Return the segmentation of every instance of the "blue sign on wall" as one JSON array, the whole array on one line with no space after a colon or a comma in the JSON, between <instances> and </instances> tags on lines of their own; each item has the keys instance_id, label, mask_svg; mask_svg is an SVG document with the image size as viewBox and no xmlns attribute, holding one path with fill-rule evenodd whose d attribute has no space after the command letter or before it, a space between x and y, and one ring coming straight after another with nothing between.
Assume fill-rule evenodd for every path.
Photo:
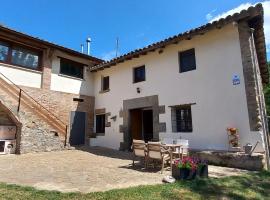
<instances>
[{"instance_id":1,"label":"blue sign on wall","mask_svg":"<svg viewBox=\"0 0 270 200\"><path fill-rule=\"evenodd\" d=\"M240 83L240 79L239 75L234 75L232 81L233 81L233 85L239 85Z\"/></svg>"}]
</instances>

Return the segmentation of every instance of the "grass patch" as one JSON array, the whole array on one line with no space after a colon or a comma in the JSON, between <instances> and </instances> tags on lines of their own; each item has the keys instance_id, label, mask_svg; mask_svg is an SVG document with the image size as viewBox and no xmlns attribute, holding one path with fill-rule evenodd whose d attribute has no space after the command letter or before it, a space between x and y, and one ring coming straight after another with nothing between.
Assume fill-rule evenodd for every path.
<instances>
[{"instance_id":1,"label":"grass patch","mask_svg":"<svg viewBox=\"0 0 270 200\"><path fill-rule=\"evenodd\" d=\"M146 200L169 200L186 199L190 200L199 199L237 199L241 200L252 199L270 199L270 172L265 171L257 173L252 173L241 176L227 177L218 179L214 178L204 179L199 179L192 181L179 181L173 184L166 184L150 186L142 186L129 188L125 189L113 190L105 192L98 192L86 194L76 193L62 193L54 191L49 191L37 190L31 187L23 187L15 185L0 184L0 199L11 199L22 200L28 199L39 200L46 199L55 200L64 199L66 200L70 199L75 200L79 199L102 200Z\"/></svg>"}]
</instances>

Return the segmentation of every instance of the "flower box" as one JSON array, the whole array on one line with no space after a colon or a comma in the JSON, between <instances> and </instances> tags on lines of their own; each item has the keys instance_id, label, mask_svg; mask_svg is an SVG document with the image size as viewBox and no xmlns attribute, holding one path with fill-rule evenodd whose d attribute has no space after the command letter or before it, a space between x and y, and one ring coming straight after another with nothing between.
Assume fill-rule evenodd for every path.
<instances>
[{"instance_id":1,"label":"flower box","mask_svg":"<svg viewBox=\"0 0 270 200\"><path fill-rule=\"evenodd\" d=\"M172 170L172 176L177 180L191 180L196 178L197 171L195 170L188 169L184 168L179 169L177 166L173 165Z\"/></svg>"},{"instance_id":2,"label":"flower box","mask_svg":"<svg viewBox=\"0 0 270 200\"><path fill-rule=\"evenodd\" d=\"M186 158L182 159L175 160L175 162L172 166L172 175L175 179L182 180L192 180L196 178L196 177L207 178L208 176L208 166L206 161L203 161L199 159L191 157L184 157Z\"/></svg>"}]
</instances>

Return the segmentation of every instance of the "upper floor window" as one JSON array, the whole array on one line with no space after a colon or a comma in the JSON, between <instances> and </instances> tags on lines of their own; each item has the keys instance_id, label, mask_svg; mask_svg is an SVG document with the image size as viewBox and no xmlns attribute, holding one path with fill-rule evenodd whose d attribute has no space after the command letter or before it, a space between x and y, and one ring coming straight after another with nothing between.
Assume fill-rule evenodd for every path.
<instances>
[{"instance_id":1,"label":"upper floor window","mask_svg":"<svg viewBox=\"0 0 270 200\"><path fill-rule=\"evenodd\" d=\"M12 50L11 63L17 65L33 69L37 69L39 66L39 57L38 53L34 52L33 51L18 47L14 47Z\"/></svg>"},{"instance_id":2,"label":"upper floor window","mask_svg":"<svg viewBox=\"0 0 270 200\"><path fill-rule=\"evenodd\" d=\"M179 52L179 59L180 69L180 73L189 71L197 69L196 68L195 51L194 47L193 49L191 49L181 52Z\"/></svg>"},{"instance_id":3,"label":"upper floor window","mask_svg":"<svg viewBox=\"0 0 270 200\"><path fill-rule=\"evenodd\" d=\"M135 83L145 81L145 66L139 66L141 67L137 67L133 69L133 82Z\"/></svg>"},{"instance_id":4,"label":"upper floor window","mask_svg":"<svg viewBox=\"0 0 270 200\"><path fill-rule=\"evenodd\" d=\"M4 61L3 62L7 61L9 48L7 44L0 42L0 61Z\"/></svg>"},{"instance_id":5,"label":"upper floor window","mask_svg":"<svg viewBox=\"0 0 270 200\"><path fill-rule=\"evenodd\" d=\"M172 109L172 131L175 132L191 132L193 131L192 120L191 107L190 105L187 105L183 106L173 106Z\"/></svg>"},{"instance_id":6,"label":"upper floor window","mask_svg":"<svg viewBox=\"0 0 270 200\"><path fill-rule=\"evenodd\" d=\"M108 91L109 89L109 84L110 80L109 82L109 76L105 76L107 77L102 77L101 90L102 91Z\"/></svg>"},{"instance_id":7,"label":"upper floor window","mask_svg":"<svg viewBox=\"0 0 270 200\"><path fill-rule=\"evenodd\" d=\"M34 50L30 48L24 47L14 44L2 42L0 40L0 62L16 65L27 68L34 69L40 69L40 60L41 55L40 51Z\"/></svg>"},{"instance_id":8,"label":"upper floor window","mask_svg":"<svg viewBox=\"0 0 270 200\"><path fill-rule=\"evenodd\" d=\"M84 75L84 64L78 63L67 59L61 58L60 59L60 74L61 74L73 77L82 79L84 78L83 73Z\"/></svg>"}]
</instances>

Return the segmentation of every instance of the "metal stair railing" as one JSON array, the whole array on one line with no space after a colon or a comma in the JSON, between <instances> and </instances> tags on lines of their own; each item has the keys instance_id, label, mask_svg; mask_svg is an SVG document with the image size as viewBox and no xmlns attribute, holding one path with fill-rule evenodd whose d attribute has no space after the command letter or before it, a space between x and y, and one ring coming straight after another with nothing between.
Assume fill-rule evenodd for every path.
<instances>
[{"instance_id":1,"label":"metal stair railing","mask_svg":"<svg viewBox=\"0 0 270 200\"><path fill-rule=\"evenodd\" d=\"M43 109L43 113L45 111L43 114L55 119L59 124L63 126L63 129L65 129L65 140L64 144L66 147L67 139L68 125L60 119L54 114L49 110L41 104L25 91L16 84L1 72L0 71L0 75L5 78L2 78L0 77L3 81L7 82L8 84L13 86L14 88L18 90L19 94L18 95L18 103L17 112L21 111L20 110L22 95L23 94L33 102L37 104L39 108ZM51 123L53 123L52 121Z\"/></svg>"}]
</instances>

